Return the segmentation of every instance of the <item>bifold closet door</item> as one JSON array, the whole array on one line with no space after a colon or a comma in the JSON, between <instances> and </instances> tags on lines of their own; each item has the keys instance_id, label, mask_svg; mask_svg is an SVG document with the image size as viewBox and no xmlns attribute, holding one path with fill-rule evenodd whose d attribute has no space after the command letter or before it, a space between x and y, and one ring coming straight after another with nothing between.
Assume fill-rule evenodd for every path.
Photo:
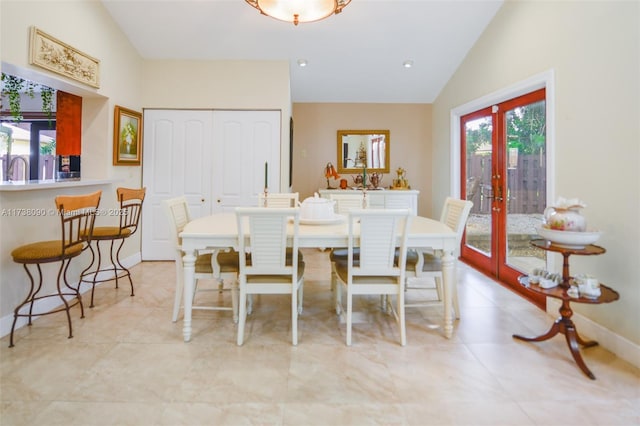
<instances>
[{"instance_id":1,"label":"bifold closet door","mask_svg":"<svg viewBox=\"0 0 640 426\"><path fill-rule=\"evenodd\" d=\"M143 174L143 185L147 187L147 196L143 207L142 226L142 260L169 260L174 258L173 244L170 240L161 202L166 199L184 195L187 199L192 217L196 218L216 212L233 211L234 207L257 205L258 193L264 191L265 175L271 192L280 192L280 132L281 111L195 110L159 110L147 109L144 113Z\"/></svg>"},{"instance_id":2,"label":"bifold closet door","mask_svg":"<svg viewBox=\"0 0 640 426\"><path fill-rule=\"evenodd\" d=\"M196 218L211 213L211 194L213 143L213 111L175 110L144 110L143 185L147 187L147 195L143 206L142 223L142 260L174 260L174 244L170 239L168 224L161 206L162 200L184 195L187 199L192 217Z\"/></svg>"},{"instance_id":3,"label":"bifold closet door","mask_svg":"<svg viewBox=\"0 0 640 426\"><path fill-rule=\"evenodd\" d=\"M214 202L212 208L214 212L230 211L239 206L257 206L258 193L263 192L267 183L270 192L280 192L281 115L280 111L216 111L214 113L214 136L213 179L212 183Z\"/></svg>"}]
</instances>

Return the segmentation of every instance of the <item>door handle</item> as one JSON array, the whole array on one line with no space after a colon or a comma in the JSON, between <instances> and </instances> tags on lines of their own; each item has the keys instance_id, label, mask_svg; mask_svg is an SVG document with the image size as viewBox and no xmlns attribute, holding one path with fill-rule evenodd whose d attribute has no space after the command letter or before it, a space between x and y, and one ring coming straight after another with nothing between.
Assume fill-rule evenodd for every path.
<instances>
[{"instance_id":1,"label":"door handle","mask_svg":"<svg viewBox=\"0 0 640 426\"><path fill-rule=\"evenodd\" d=\"M502 186L500 182L501 175L499 174L495 174L491 176L493 177L492 178L495 182L495 187L491 189L493 189L494 199L499 202L503 202L503 193Z\"/></svg>"},{"instance_id":2,"label":"door handle","mask_svg":"<svg viewBox=\"0 0 640 426\"><path fill-rule=\"evenodd\" d=\"M500 212L502 210L498 207L494 207L493 206L492 211L496 212Z\"/></svg>"}]
</instances>

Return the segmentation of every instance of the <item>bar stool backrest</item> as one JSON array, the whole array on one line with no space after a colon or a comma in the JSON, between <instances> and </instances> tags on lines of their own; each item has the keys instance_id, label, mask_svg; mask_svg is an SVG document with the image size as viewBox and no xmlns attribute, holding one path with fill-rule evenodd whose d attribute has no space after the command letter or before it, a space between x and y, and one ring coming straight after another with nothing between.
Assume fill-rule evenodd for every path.
<instances>
[{"instance_id":1,"label":"bar stool backrest","mask_svg":"<svg viewBox=\"0 0 640 426\"><path fill-rule=\"evenodd\" d=\"M117 193L117 197L120 203L120 209L119 213L120 219L120 235L126 229L130 230L130 235L134 234L137 229L141 215L142 206L145 196L146 188L134 189L118 187L116 191Z\"/></svg>"},{"instance_id":2,"label":"bar stool backrest","mask_svg":"<svg viewBox=\"0 0 640 426\"><path fill-rule=\"evenodd\" d=\"M97 191L91 194L74 196L56 196L55 203L61 218L62 232L62 257L64 258L69 249L79 244L86 245L90 242L95 220L96 213L99 205L102 191Z\"/></svg>"}]
</instances>

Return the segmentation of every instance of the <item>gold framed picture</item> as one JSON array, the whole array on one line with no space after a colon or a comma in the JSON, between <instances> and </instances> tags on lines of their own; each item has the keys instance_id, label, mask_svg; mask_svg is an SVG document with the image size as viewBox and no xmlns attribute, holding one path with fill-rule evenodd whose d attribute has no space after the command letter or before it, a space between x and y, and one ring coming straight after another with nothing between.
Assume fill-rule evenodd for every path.
<instances>
[{"instance_id":1,"label":"gold framed picture","mask_svg":"<svg viewBox=\"0 0 640 426\"><path fill-rule=\"evenodd\" d=\"M114 123L113 165L140 165L141 161L142 141L141 137L142 129L142 114L138 112L115 105Z\"/></svg>"}]
</instances>

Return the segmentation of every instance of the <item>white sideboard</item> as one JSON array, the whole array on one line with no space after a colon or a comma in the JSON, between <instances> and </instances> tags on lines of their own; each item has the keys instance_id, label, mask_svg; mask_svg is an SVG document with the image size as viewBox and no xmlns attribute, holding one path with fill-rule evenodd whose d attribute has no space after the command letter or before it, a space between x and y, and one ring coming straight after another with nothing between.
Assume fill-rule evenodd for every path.
<instances>
[{"instance_id":1,"label":"white sideboard","mask_svg":"<svg viewBox=\"0 0 640 426\"><path fill-rule=\"evenodd\" d=\"M381 190L367 190L367 197L369 197L369 206L372 208L407 208L411 210L414 215L417 215L418 207L418 190L390 190L385 189ZM345 189L347 190L333 189L319 189L318 192L323 198L329 198L329 194L337 194L351 192L362 192L361 190Z\"/></svg>"}]
</instances>

